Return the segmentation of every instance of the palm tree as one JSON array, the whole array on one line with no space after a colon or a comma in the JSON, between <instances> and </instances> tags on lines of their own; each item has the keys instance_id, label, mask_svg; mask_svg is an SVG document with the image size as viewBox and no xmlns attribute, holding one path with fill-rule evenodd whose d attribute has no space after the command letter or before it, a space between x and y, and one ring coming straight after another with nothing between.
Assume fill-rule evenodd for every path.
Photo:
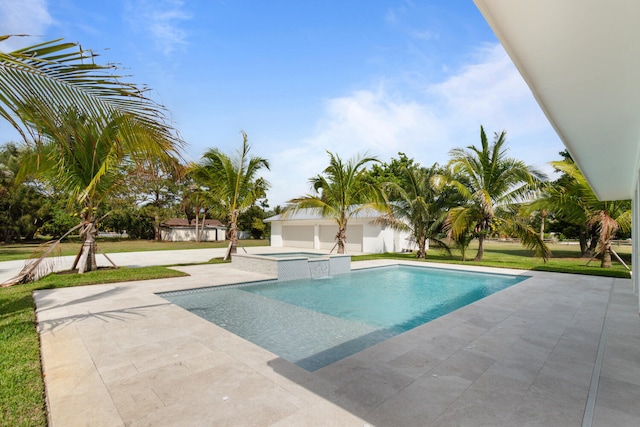
<instances>
[{"instance_id":1,"label":"palm tree","mask_svg":"<svg viewBox=\"0 0 640 427\"><path fill-rule=\"evenodd\" d=\"M48 121L47 128L59 132L55 139L64 139L69 131L60 125L71 106L80 114L98 120L116 113L133 117L167 143L169 151L179 148L184 144L167 122L164 108L146 96L147 88L122 81L123 76L112 74L117 68L113 65L101 65L94 62L96 54L89 50L83 50L78 44L63 42L59 39L42 43L7 53L0 50L0 116L6 120L20 133L27 144L38 143L39 139L38 130L32 126L32 117ZM0 43L13 36L0 36Z\"/></svg>"},{"instance_id":2,"label":"palm tree","mask_svg":"<svg viewBox=\"0 0 640 427\"><path fill-rule=\"evenodd\" d=\"M548 185L540 198L535 201L534 207L546 207L557 216L562 218L569 222L586 228L595 230L595 242L597 242L597 253L602 254L601 267L611 268L611 242L619 229L626 232L631 231L631 201L627 200L617 201L600 201L593 191L578 167L570 158L560 161L551 162L552 166L557 170L564 173L566 177Z\"/></svg>"},{"instance_id":3,"label":"palm tree","mask_svg":"<svg viewBox=\"0 0 640 427\"><path fill-rule=\"evenodd\" d=\"M380 217L380 222L398 229L402 229L410 231L418 246L417 258L426 258L426 245L427 239L437 242L442 247L448 250L447 245L438 239L446 212L446 200L442 195L441 191L444 185L444 179L436 163L431 168L419 167L403 167L400 171L399 182L387 182L383 187L393 201L390 205L391 214Z\"/></svg>"},{"instance_id":4,"label":"palm tree","mask_svg":"<svg viewBox=\"0 0 640 427\"><path fill-rule=\"evenodd\" d=\"M228 218L230 243L224 259L229 260L231 255L237 252L238 236L238 216L253 206L258 199L265 197L269 184L266 180L257 177L258 172L263 168L269 169L269 163L266 159L259 157L249 157L250 148L246 133L242 130L243 142L242 149L238 151L236 157L230 157L216 148L208 150L202 157L201 161L191 166L191 175L195 181L207 189L207 197L211 202L212 208Z\"/></svg>"},{"instance_id":5,"label":"palm tree","mask_svg":"<svg viewBox=\"0 0 640 427\"><path fill-rule=\"evenodd\" d=\"M346 245L348 220L369 209L380 211L386 211L386 205L383 201L382 194L379 187L366 182L366 166L372 162L378 162L377 158L364 155L344 162L337 154L327 152L330 158L329 166L324 169L323 173L313 177L309 181L315 194L309 194L289 201L290 205L285 212L285 216L301 209L312 209L317 211L325 218L330 218L336 221L338 228L336 236L337 246L337 253L344 254Z\"/></svg>"},{"instance_id":6,"label":"palm tree","mask_svg":"<svg viewBox=\"0 0 640 427\"><path fill-rule=\"evenodd\" d=\"M475 261L482 261L485 237L496 227L496 209L520 202L532 194L545 176L533 168L518 160L506 157L506 131L495 135L493 143L489 144L484 130L481 125L480 130L481 147L470 146L465 149L458 148L451 150L450 172L452 177L450 182L468 202L450 210L447 226L455 238L470 229L478 239L479 245ZM530 227L525 227L523 222L514 222L513 217L503 219L513 226L512 231L517 232L527 246L538 249L545 259L549 256L550 252L538 234Z\"/></svg>"},{"instance_id":7,"label":"palm tree","mask_svg":"<svg viewBox=\"0 0 640 427\"><path fill-rule=\"evenodd\" d=\"M70 200L79 203L81 211L83 244L73 268L78 265L78 273L95 270L97 266L95 258L97 227L96 211L105 198L114 192L124 180L123 170L126 164L138 160L144 154L148 157L156 149L154 136L145 125L130 117L114 114L107 120L99 122L87 116L82 115L73 110L69 110L62 123L54 128L49 128L50 120L34 117L31 126L40 133L39 150L23 163L18 179L30 176L51 182L71 196ZM61 126L66 134L66 139L60 140ZM148 152L144 153L146 146L151 146Z\"/></svg>"},{"instance_id":8,"label":"palm tree","mask_svg":"<svg viewBox=\"0 0 640 427\"><path fill-rule=\"evenodd\" d=\"M76 44L54 40L8 53L0 52L0 116L7 120L22 136L28 146L34 149L33 160L25 163L20 178L32 174L54 181L61 188L69 191L82 206L84 241L80 255L80 272L95 269L96 207L118 182L118 169L126 162L138 163L151 160L157 164L168 167L174 166L183 142L165 120L164 108L143 95L146 89L120 80L120 76L110 74L114 67L95 64L93 60L96 55L90 51L83 50ZM0 43L10 37L0 36ZM23 279L28 277L30 273L26 272Z\"/></svg>"}]
</instances>

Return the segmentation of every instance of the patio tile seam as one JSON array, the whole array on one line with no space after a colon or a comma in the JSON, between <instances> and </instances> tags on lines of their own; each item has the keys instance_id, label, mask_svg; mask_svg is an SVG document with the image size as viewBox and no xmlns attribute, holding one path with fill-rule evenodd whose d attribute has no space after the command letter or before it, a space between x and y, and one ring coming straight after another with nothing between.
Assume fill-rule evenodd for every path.
<instances>
[{"instance_id":1,"label":"patio tile seam","mask_svg":"<svg viewBox=\"0 0 640 427\"><path fill-rule=\"evenodd\" d=\"M607 303L602 323L602 329L595 362L588 394L582 425L582 427L591 427L593 423L600 377L603 363L606 340L606 330L608 323L607 319L611 302L615 287L616 279L612 279L610 283L609 297Z\"/></svg>"}]
</instances>

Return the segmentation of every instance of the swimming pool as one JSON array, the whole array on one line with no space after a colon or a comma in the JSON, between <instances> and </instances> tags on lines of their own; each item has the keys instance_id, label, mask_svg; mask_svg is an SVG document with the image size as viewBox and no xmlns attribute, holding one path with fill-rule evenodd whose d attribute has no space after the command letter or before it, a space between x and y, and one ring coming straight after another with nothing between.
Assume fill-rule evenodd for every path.
<instances>
[{"instance_id":1,"label":"swimming pool","mask_svg":"<svg viewBox=\"0 0 640 427\"><path fill-rule=\"evenodd\" d=\"M165 293L162 297L248 340L309 371L313 371L418 326L528 278L524 276L467 272L424 267L397 265L355 271L351 273L320 279L279 282L267 282Z\"/></svg>"}]
</instances>

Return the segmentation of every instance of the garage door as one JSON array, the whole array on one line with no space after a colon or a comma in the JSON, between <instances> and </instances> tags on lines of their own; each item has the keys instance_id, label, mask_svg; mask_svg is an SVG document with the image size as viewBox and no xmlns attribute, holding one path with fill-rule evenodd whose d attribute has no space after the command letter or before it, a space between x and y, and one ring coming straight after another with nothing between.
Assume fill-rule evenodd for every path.
<instances>
[{"instance_id":1,"label":"garage door","mask_svg":"<svg viewBox=\"0 0 640 427\"><path fill-rule=\"evenodd\" d=\"M362 252L363 232L363 225L347 225L347 240L346 249L347 253ZM319 236L320 240L320 248L326 250L334 249L334 252L337 251L337 246L335 249L336 242L335 237L337 232L337 228L336 224L331 226L320 226Z\"/></svg>"},{"instance_id":2,"label":"garage door","mask_svg":"<svg viewBox=\"0 0 640 427\"><path fill-rule=\"evenodd\" d=\"M314 226L282 226L282 234L283 246L287 247L308 248L313 249L314 231Z\"/></svg>"}]
</instances>

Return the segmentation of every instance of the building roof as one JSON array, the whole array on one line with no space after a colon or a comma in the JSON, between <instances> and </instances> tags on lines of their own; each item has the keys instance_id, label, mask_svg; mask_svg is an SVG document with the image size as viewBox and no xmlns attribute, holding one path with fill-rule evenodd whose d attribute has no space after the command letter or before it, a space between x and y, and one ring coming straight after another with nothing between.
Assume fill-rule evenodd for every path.
<instances>
[{"instance_id":1,"label":"building roof","mask_svg":"<svg viewBox=\"0 0 640 427\"><path fill-rule=\"evenodd\" d=\"M166 227L195 227L195 219L190 221L185 218L171 218L160 225ZM221 228L225 228L227 227L218 220L214 219L205 219L204 223L205 227ZM202 224L202 220L199 223L200 227Z\"/></svg>"},{"instance_id":2,"label":"building roof","mask_svg":"<svg viewBox=\"0 0 640 427\"><path fill-rule=\"evenodd\" d=\"M634 1L534 0L473 0L504 47L533 93L538 103L599 198L605 200L632 198L639 159L640 125L640 36L640 2Z\"/></svg>"},{"instance_id":3,"label":"building roof","mask_svg":"<svg viewBox=\"0 0 640 427\"><path fill-rule=\"evenodd\" d=\"M301 209L277 215L264 219L265 222L303 220L321 220L326 219L321 214L320 210L308 208L309 209ZM384 214L371 208L361 210L350 218L356 219L374 219L379 217Z\"/></svg>"}]
</instances>

